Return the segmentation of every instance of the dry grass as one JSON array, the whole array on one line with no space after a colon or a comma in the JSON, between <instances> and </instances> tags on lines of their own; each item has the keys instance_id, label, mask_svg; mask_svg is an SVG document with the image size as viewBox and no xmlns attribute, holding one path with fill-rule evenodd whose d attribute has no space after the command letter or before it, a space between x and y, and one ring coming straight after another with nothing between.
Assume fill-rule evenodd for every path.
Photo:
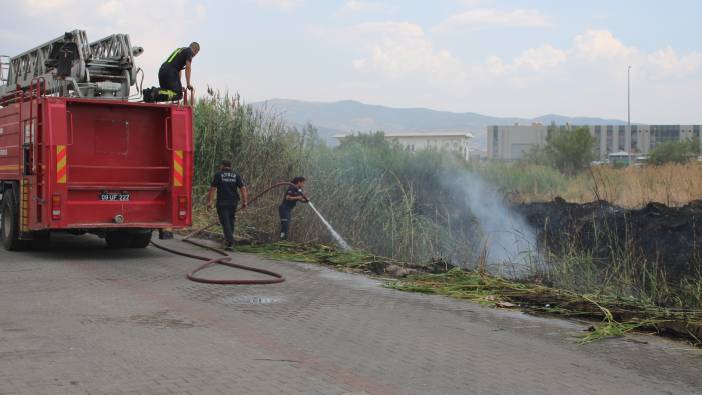
<instances>
[{"instance_id":1,"label":"dry grass","mask_svg":"<svg viewBox=\"0 0 702 395\"><path fill-rule=\"evenodd\" d=\"M682 206L693 200L702 199L702 164L695 162L686 164L668 164L660 166L647 166L619 168L614 168L605 166L595 167L590 171L568 180L561 190L543 190L536 193L520 191L520 199L526 201L540 201L551 200L554 195L558 195L569 201L583 203L599 199L606 200L621 207L634 208L645 206L648 202L660 202L670 206Z\"/></svg>"}]
</instances>

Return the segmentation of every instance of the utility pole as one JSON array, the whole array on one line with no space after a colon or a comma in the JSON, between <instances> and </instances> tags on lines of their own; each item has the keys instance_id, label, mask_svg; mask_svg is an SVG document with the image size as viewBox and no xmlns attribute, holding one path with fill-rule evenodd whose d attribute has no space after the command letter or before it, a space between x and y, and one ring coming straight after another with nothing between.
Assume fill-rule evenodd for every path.
<instances>
[{"instance_id":1,"label":"utility pole","mask_svg":"<svg viewBox=\"0 0 702 395\"><path fill-rule=\"evenodd\" d=\"M627 104L628 116L627 125L629 129L630 132L631 130L631 122L630 101L630 72L632 67L633 66L629 65L627 71Z\"/></svg>"}]
</instances>

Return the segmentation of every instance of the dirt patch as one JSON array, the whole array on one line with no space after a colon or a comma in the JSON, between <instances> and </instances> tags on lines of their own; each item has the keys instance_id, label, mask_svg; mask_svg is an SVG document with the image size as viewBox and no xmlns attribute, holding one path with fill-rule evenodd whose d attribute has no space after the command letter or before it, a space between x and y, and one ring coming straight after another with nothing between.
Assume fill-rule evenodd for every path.
<instances>
[{"instance_id":1,"label":"dirt patch","mask_svg":"<svg viewBox=\"0 0 702 395\"><path fill-rule=\"evenodd\" d=\"M540 246L558 254L573 248L591 252L595 259L606 264L616 257L628 256L639 262L656 262L666 273L671 280L678 280L702 272L701 246L702 230L702 200L696 200L682 207L669 207L660 203L651 203L641 209L624 209L603 201L583 204L571 203L558 198L551 202L522 204L515 207L538 232Z\"/></svg>"}]
</instances>

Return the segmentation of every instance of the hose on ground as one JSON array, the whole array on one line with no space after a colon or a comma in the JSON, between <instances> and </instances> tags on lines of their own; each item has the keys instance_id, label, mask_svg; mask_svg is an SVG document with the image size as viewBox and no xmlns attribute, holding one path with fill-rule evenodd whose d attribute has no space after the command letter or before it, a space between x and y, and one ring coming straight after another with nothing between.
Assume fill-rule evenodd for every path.
<instances>
[{"instance_id":1,"label":"hose on ground","mask_svg":"<svg viewBox=\"0 0 702 395\"><path fill-rule=\"evenodd\" d=\"M210 284L229 285L256 285L280 283L285 281L285 278L280 274L267 270L233 263L231 257L223 251L219 252L224 256L217 258L210 258L173 249L166 247L152 241L154 246L160 249L171 253L190 258L205 261L205 262L194 270L187 274L188 279L195 282ZM236 280L214 279L209 279L195 276L197 273L211 266L217 264L227 266L233 268L259 273L272 277L269 279ZM203 246L196 242L191 243L202 247Z\"/></svg>"},{"instance_id":2,"label":"hose on ground","mask_svg":"<svg viewBox=\"0 0 702 395\"><path fill-rule=\"evenodd\" d=\"M234 263L228 253L222 250L191 239L198 234L220 223L216 221L196 230L185 236L181 241L206 249L210 250L222 256L221 257L211 258L166 247L153 241L151 243L154 247L177 255L203 261L205 262L186 275L188 279L195 282L210 284L227 285L255 285L272 284L284 282L285 278L280 274L264 269ZM213 265L221 265L237 269L254 272L266 275L272 277L268 279L233 280L221 279L209 279L196 276L197 273ZM249 200L249 205L253 204L259 198L272 190L281 186L296 186L289 182L279 182L262 191Z\"/></svg>"}]
</instances>

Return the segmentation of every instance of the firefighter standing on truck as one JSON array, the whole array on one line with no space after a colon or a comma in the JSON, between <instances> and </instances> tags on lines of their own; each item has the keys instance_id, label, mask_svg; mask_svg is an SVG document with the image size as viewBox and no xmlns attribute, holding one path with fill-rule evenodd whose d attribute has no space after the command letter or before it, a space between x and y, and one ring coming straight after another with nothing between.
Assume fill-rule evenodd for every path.
<instances>
[{"instance_id":1,"label":"firefighter standing on truck","mask_svg":"<svg viewBox=\"0 0 702 395\"><path fill-rule=\"evenodd\" d=\"M289 227L292 219L291 214L298 201L302 201L304 203L308 203L309 201L307 196L303 190L306 179L303 177L295 177L290 183L295 184L289 186L279 207L279 214L281 225L281 231L280 236L281 240L289 240Z\"/></svg>"},{"instance_id":2,"label":"firefighter standing on truck","mask_svg":"<svg viewBox=\"0 0 702 395\"><path fill-rule=\"evenodd\" d=\"M179 48L173 51L165 62L161 65L158 76L160 88L163 90L172 91L174 95L173 100L182 98L183 89L181 81L181 74L183 69L185 69L186 87L189 90L193 90L191 83L191 66L192 60L199 52L200 46L197 42L193 42L187 47ZM162 92L162 94L169 94L170 92Z\"/></svg>"},{"instance_id":3,"label":"firefighter standing on truck","mask_svg":"<svg viewBox=\"0 0 702 395\"><path fill-rule=\"evenodd\" d=\"M212 208L212 201L215 189L217 192L217 200L216 204L218 216L223 229L225 241L225 249L231 251L234 245L234 232L236 211L240 198L238 191L240 189L243 199L242 208L246 208L248 204L248 193L245 182L241 176L233 170L231 162L227 160L222 160L220 171L214 175L208 195L208 209Z\"/></svg>"}]
</instances>

